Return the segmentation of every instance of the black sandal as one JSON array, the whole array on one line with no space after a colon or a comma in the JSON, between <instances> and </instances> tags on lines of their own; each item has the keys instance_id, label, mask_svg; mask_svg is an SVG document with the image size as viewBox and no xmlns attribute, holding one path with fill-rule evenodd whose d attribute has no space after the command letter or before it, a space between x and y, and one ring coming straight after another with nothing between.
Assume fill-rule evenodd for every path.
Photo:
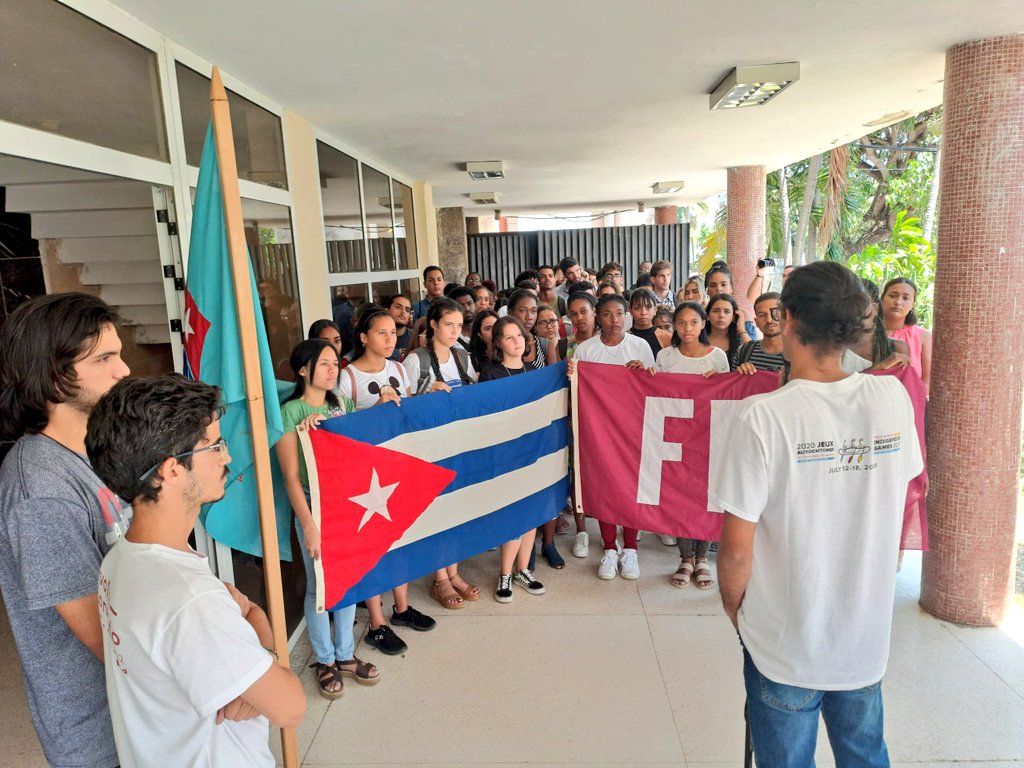
<instances>
[{"instance_id":1,"label":"black sandal","mask_svg":"<svg viewBox=\"0 0 1024 768\"><path fill-rule=\"evenodd\" d=\"M337 667L334 663L328 665L316 662L310 665L310 669L315 669L321 696L330 700L334 700L340 698L344 695L344 684L342 672ZM331 690L331 684L336 681L340 687L335 690Z\"/></svg>"},{"instance_id":2,"label":"black sandal","mask_svg":"<svg viewBox=\"0 0 1024 768\"><path fill-rule=\"evenodd\" d=\"M376 667L372 664L353 657L353 659L346 661L335 661L335 667L343 677L349 677L353 679L358 683L362 685L371 686L377 684L380 680L379 672ZM352 667L347 669L344 667Z\"/></svg>"}]
</instances>

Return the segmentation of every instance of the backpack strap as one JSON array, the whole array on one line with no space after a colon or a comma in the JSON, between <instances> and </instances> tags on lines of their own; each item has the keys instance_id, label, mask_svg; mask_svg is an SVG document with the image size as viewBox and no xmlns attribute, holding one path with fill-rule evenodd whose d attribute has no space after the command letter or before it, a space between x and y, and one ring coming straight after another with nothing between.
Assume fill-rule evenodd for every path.
<instances>
[{"instance_id":1,"label":"backpack strap","mask_svg":"<svg viewBox=\"0 0 1024 768\"><path fill-rule=\"evenodd\" d=\"M422 394L427 383L432 374L429 356L429 353L425 347L418 347L409 353L416 357L420 365L419 374L415 391L412 393L415 395Z\"/></svg>"},{"instance_id":2,"label":"backpack strap","mask_svg":"<svg viewBox=\"0 0 1024 768\"><path fill-rule=\"evenodd\" d=\"M749 341L742 345L736 356L736 360L735 365L738 366L749 361L756 345L758 341Z\"/></svg>"},{"instance_id":3,"label":"backpack strap","mask_svg":"<svg viewBox=\"0 0 1024 768\"><path fill-rule=\"evenodd\" d=\"M407 371L405 369L404 365L389 360L387 363L392 364L399 374L400 379L406 392L410 391Z\"/></svg>"},{"instance_id":4,"label":"backpack strap","mask_svg":"<svg viewBox=\"0 0 1024 768\"><path fill-rule=\"evenodd\" d=\"M459 344L452 346L452 351L458 358L463 370L468 374L470 367L470 359L469 352Z\"/></svg>"},{"instance_id":5,"label":"backpack strap","mask_svg":"<svg viewBox=\"0 0 1024 768\"><path fill-rule=\"evenodd\" d=\"M347 366L343 369L346 371L350 380L351 390L351 398L354 406L356 405L357 397L357 389L355 377L351 367Z\"/></svg>"}]
</instances>

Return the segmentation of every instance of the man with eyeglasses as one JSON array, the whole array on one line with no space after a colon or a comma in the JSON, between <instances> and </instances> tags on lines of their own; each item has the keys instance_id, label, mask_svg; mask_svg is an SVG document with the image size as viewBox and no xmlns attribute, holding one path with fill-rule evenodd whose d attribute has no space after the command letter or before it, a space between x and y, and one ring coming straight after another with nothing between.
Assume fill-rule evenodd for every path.
<instances>
[{"instance_id":1,"label":"man with eyeglasses","mask_svg":"<svg viewBox=\"0 0 1024 768\"><path fill-rule=\"evenodd\" d=\"M734 366L738 373L753 374L758 370L777 371L785 367L786 362L783 356L780 320L782 311L779 306L780 294L776 292L770 292L758 296L754 303L754 321L764 338L748 342L737 350Z\"/></svg>"},{"instance_id":2,"label":"man with eyeglasses","mask_svg":"<svg viewBox=\"0 0 1024 768\"><path fill-rule=\"evenodd\" d=\"M280 727L297 727L305 712L306 702L300 681L287 665L276 663L271 628L264 612L212 574L205 557L190 547L189 539L202 505L223 498L230 459L227 443L220 435L220 392L215 387L174 374L156 378L124 379L100 399L89 418L86 447L95 472L120 496L133 501L133 526L103 560L99 574L99 612L103 627L104 662L112 725L122 766L217 765L274 766L275 760L269 748L269 721Z\"/></svg>"},{"instance_id":3,"label":"man with eyeglasses","mask_svg":"<svg viewBox=\"0 0 1024 768\"><path fill-rule=\"evenodd\" d=\"M77 292L39 297L17 306L0 330L0 437L17 440L0 468L0 587L20 659L31 718L49 765L109 768L118 764L104 681L102 632L98 611L97 579L102 558L128 526L132 512L95 474L85 454L86 421L100 397L128 374L116 328L117 314L100 299Z\"/></svg>"}]
</instances>

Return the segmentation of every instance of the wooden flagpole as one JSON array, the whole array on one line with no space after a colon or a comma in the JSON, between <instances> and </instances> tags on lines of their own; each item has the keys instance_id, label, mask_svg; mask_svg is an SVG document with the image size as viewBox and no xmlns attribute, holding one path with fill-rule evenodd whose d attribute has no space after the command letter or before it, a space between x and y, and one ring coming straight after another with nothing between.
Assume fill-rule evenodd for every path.
<instances>
[{"instance_id":1,"label":"wooden flagpole","mask_svg":"<svg viewBox=\"0 0 1024 768\"><path fill-rule=\"evenodd\" d=\"M269 619L273 631L275 648L282 666L290 668L284 609L270 459L254 307L252 298L248 257L246 246L231 122L227 97L218 68L214 66L211 78L211 106L236 306L240 333L246 393L253 447L255 476L257 485L265 583ZM297 736L294 728L281 728L282 750L285 768L299 768Z\"/></svg>"}]
</instances>

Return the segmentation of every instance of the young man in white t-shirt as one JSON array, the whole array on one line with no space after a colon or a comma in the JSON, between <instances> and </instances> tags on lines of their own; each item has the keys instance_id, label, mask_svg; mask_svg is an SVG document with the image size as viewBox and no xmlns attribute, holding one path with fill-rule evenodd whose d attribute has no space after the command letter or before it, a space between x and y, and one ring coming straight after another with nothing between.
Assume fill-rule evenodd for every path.
<instances>
[{"instance_id":1,"label":"young man in white t-shirt","mask_svg":"<svg viewBox=\"0 0 1024 768\"><path fill-rule=\"evenodd\" d=\"M133 525L108 554L100 567L99 598L107 689L114 735L121 766L273 766L275 762L268 745L269 721L281 727L297 727L307 707L300 681L288 667L275 662L271 629L264 612L211 573L205 557L191 548L188 541L202 504L222 499L230 456L219 426L219 389L172 375L156 378L124 379L100 400L89 419L86 447L95 472L121 497L133 500Z\"/></svg>"},{"instance_id":2,"label":"young man in white t-shirt","mask_svg":"<svg viewBox=\"0 0 1024 768\"><path fill-rule=\"evenodd\" d=\"M568 376L574 375L576 361L621 365L634 369L645 369L653 375L655 371L655 359L650 344L639 337L624 333L627 305L625 300L620 294L606 294L598 300L596 309L597 321L600 332L577 346L574 357L567 362ZM623 548L620 556L617 546L617 529L616 524L600 521L600 528L603 546L603 554L597 575L601 580L610 580L619 575L627 579L637 579L640 573L637 551L638 529L623 526Z\"/></svg>"},{"instance_id":3,"label":"young man in white t-shirt","mask_svg":"<svg viewBox=\"0 0 1024 768\"><path fill-rule=\"evenodd\" d=\"M743 400L727 432L728 457L712 470L711 505L726 512L717 562L723 605L744 645L744 671L754 752L759 765L787 767L813 765L819 714L823 715L838 766L889 766L883 731L881 684L887 662L899 547L908 483L924 469L912 404L902 384L896 378L844 373L840 363L844 348L859 339L870 302L856 275L835 262L817 262L794 271L781 293L783 352L791 364L790 381L777 391Z\"/></svg>"}]
</instances>

